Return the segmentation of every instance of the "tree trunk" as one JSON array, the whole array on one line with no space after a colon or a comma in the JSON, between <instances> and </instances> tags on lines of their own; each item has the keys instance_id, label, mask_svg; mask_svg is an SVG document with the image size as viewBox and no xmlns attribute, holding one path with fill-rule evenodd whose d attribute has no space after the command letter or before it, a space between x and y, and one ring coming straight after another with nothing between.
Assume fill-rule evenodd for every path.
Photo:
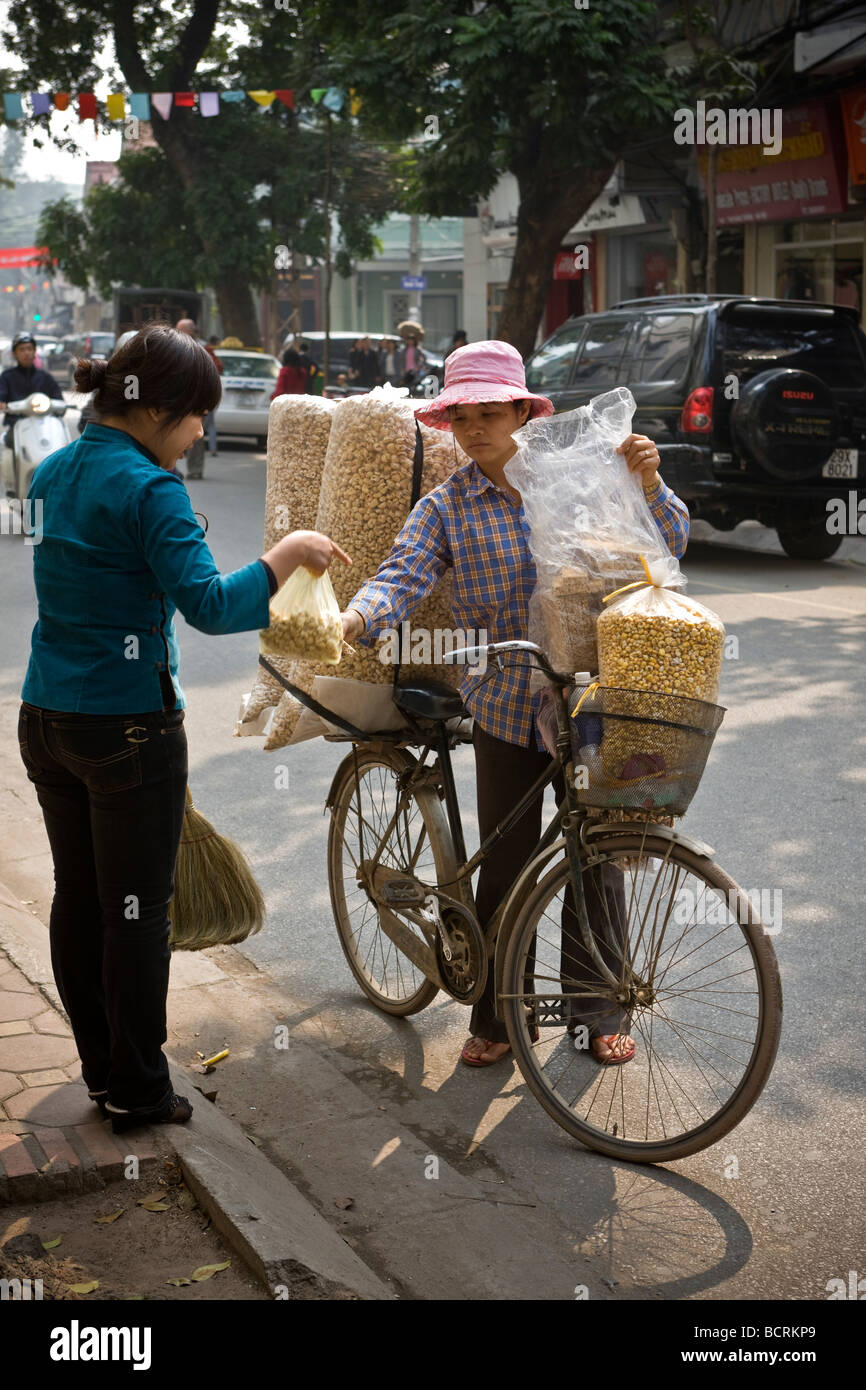
<instances>
[{"instance_id":1,"label":"tree trunk","mask_svg":"<svg viewBox=\"0 0 866 1390\"><path fill-rule=\"evenodd\" d=\"M237 337L243 344L245 348L261 346L261 332L252 292L250 285L245 281L237 279L217 280L213 286L216 296L225 336Z\"/></svg>"},{"instance_id":2,"label":"tree trunk","mask_svg":"<svg viewBox=\"0 0 866 1390\"><path fill-rule=\"evenodd\" d=\"M519 180L520 194L516 243L498 331L498 338L513 344L524 358L532 352L552 281L555 260L565 236L601 192L616 162L610 168L586 173L579 183L573 184L566 195L554 202L547 191L543 178L534 173L531 182Z\"/></svg>"}]
</instances>

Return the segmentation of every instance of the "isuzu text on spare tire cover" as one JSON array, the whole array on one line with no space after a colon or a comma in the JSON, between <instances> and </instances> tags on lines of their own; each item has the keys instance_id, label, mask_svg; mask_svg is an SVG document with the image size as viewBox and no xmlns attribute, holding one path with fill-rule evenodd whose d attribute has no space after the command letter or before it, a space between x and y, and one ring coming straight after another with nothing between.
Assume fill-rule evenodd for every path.
<instances>
[{"instance_id":1,"label":"isuzu text on spare tire cover","mask_svg":"<svg viewBox=\"0 0 866 1390\"><path fill-rule=\"evenodd\" d=\"M838 431L837 407L831 389L815 375L801 370L777 368L758 374L745 384L731 414L731 432L738 450L774 477L794 480L817 476L833 451Z\"/></svg>"}]
</instances>

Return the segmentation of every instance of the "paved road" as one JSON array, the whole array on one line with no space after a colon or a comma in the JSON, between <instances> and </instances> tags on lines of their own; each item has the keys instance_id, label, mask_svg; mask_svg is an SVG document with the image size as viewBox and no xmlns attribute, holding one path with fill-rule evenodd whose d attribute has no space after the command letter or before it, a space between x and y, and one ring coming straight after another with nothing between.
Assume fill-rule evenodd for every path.
<instances>
[{"instance_id":1,"label":"paved road","mask_svg":"<svg viewBox=\"0 0 866 1390\"><path fill-rule=\"evenodd\" d=\"M862 903L866 742L861 718L866 627L866 541L847 541L834 561L807 566L785 559L769 532L745 525L728 538L697 528L684 565L691 593L717 610L738 642L739 656L726 662L722 698L729 711L685 827L715 846L718 859L746 889L782 889L783 925L774 942L782 969L787 1014L778 1062L758 1106L724 1143L666 1169L637 1168L601 1160L568 1139L540 1110L510 1063L477 1073L456 1065L469 1015L444 997L408 1022L386 1018L362 1001L336 944L326 884L324 797L342 750L318 741L266 755L259 740L231 737L241 695L252 684L258 651L255 634L208 638L179 623L192 785L199 807L245 847L265 891L270 915L264 932L243 946L232 973L253 972L279 992L276 1013L313 1035L366 1095L387 1099L389 1114L464 1171L474 1155L525 1206L618 1297L824 1299L827 1280L866 1268L863 1234L864 1169L851 1159L863 1132L862 999ZM16 850L0 874L48 920L47 862L29 787L15 767L14 720L34 613L29 550L15 537L0 536L2 768L5 786L0 827ZM195 506L210 518L209 543L224 572L260 553L265 460L249 446L207 460L205 481L190 484ZM235 1104L267 1111L271 1146L317 1194L326 1189L325 1157L289 1131L304 1119L264 1076L248 1065L243 1098L227 1074L223 1085ZM388 1226L388 1194L375 1163L352 1173L380 1253L401 1240ZM456 758L469 842L475 844L470 752ZM526 1249L528 1272L545 1251ZM280 787L280 767L289 768L288 788ZM533 1297L533 1277L527 1272L525 1297ZM33 848L21 848L22 824Z\"/></svg>"}]
</instances>

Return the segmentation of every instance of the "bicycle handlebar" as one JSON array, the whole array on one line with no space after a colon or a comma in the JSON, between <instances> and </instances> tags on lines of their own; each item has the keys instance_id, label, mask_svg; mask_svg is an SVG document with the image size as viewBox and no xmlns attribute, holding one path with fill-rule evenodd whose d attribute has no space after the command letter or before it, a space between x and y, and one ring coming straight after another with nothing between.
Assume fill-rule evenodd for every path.
<instances>
[{"instance_id":1,"label":"bicycle handlebar","mask_svg":"<svg viewBox=\"0 0 866 1390\"><path fill-rule=\"evenodd\" d=\"M553 684L566 684L571 682L574 677L556 672L550 665L544 652L537 644L522 639L514 639L504 642L490 644L486 646L474 646L443 653L443 663L456 663L459 658L476 658L483 654L489 659L494 658L505 652L525 652L536 658L539 667Z\"/></svg>"}]
</instances>

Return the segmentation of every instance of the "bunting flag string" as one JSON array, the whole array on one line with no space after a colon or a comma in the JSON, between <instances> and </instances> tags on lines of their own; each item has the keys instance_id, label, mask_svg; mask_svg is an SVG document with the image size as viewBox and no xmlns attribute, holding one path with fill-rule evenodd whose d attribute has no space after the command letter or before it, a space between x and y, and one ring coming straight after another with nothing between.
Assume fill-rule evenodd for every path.
<instances>
[{"instance_id":1,"label":"bunting flag string","mask_svg":"<svg viewBox=\"0 0 866 1390\"><path fill-rule=\"evenodd\" d=\"M164 120L168 120L175 108L194 109L197 105L199 116L212 119L220 114L221 103L243 103L249 98L262 110L269 109L276 101L294 112L296 108L296 95L293 89L255 90L228 89L223 91L136 93L113 92L98 100L94 92L67 93L31 92L26 93L6 92L2 93L4 117L9 122L26 118L31 115L49 114L51 110L66 111L74 100L80 121L97 120L101 104L109 121L124 121L128 113L139 120L150 121L152 108ZM355 118L363 105L352 87L346 93L341 87L315 87L309 93L312 103L334 113L340 113L348 103L350 115ZM29 106L25 110L25 96Z\"/></svg>"}]
</instances>

